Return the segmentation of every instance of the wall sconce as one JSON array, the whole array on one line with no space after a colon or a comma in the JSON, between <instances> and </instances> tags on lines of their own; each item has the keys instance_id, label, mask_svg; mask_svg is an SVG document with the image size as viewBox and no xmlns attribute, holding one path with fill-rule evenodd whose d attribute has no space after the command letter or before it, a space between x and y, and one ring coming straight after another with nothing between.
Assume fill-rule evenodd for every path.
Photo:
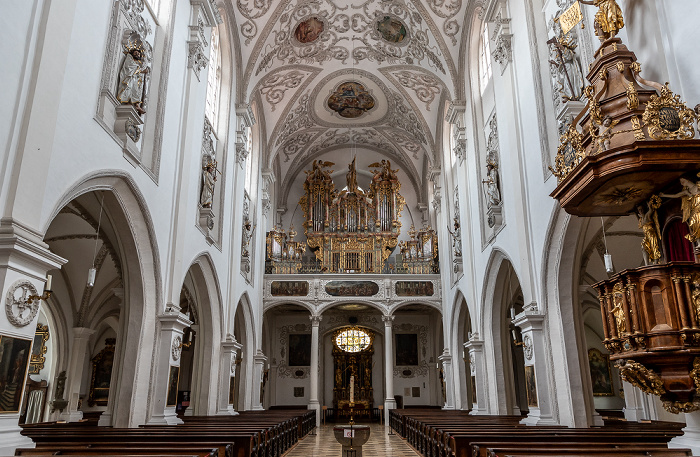
<instances>
[{"instance_id":1,"label":"wall sconce","mask_svg":"<svg viewBox=\"0 0 700 457\"><path fill-rule=\"evenodd\" d=\"M182 348L190 348L193 342L193 336L194 331L190 328L192 327L188 327L184 329L183 335L182 342L179 347Z\"/></svg>"},{"instance_id":2,"label":"wall sconce","mask_svg":"<svg viewBox=\"0 0 700 457\"><path fill-rule=\"evenodd\" d=\"M512 329L511 334L512 332L513 342L514 346L519 347L525 346L523 345L525 344L521 341L519 341L518 336L516 329Z\"/></svg>"},{"instance_id":3,"label":"wall sconce","mask_svg":"<svg viewBox=\"0 0 700 457\"><path fill-rule=\"evenodd\" d=\"M26 300L26 303L30 303L34 301L46 301L51 297L52 293L52 275L47 275L47 279L45 284L44 291L42 295L29 295Z\"/></svg>"}]
</instances>

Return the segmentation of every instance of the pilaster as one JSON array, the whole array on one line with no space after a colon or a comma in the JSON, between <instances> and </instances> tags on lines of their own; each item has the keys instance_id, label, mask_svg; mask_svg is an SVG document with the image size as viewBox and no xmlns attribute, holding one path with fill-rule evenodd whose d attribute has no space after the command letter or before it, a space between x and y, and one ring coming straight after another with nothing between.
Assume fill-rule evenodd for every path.
<instances>
[{"instance_id":1,"label":"pilaster","mask_svg":"<svg viewBox=\"0 0 700 457\"><path fill-rule=\"evenodd\" d=\"M253 405L252 410L264 410L263 404L264 390L266 380L265 377L265 368L268 358L264 354L261 349L258 349L256 353L253 357L253 396L252 401Z\"/></svg>"},{"instance_id":2,"label":"pilaster","mask_svg":"<svg viewBox=\"0 0 700 457\"><path fill-rule=\"evenodd\" d=\"M232 400L232 390L235 384L235 378L237 357L238 351L242 350L242 345L236 341L234 337L230 335L225 342L222 343L220 370L219 395L217 415L238 415Z\"/></svg>"},{"instance_id":3,"label":"pilaster","mask_svg":"<svg viewBox=\"0 0 700 457\"><path fill-rule=\"evenodd\" d=\"M67 375L64 398L68 401L68 406L60 416L61 419L70 422L77 422L83 418L82 411L78 410L79 404L79 400L83 375L83 369L86 364L86 360L88 356L88 346L91 336L96 332L92 329L80 327L76 327L72 329L73 336L69 356Z\"/></svg>"},{"instance_id":4,"label":"pilaster","mask_svg":"<svg viewBox=\"0 0 700 457\"><path fill-rule=\"evenodd\" d=\"M469 355L471 376L474 380L472 392L472 410L470 414L475 415L484 415L488 414L486 394L487 390L485 373L486 369L484 353L484 341L479 339L477 334L473 334L469 341L465 342L464 346L468 351Z\"/></svg>"},{"instance_id":5,"label":"pilaster","mask_svg":"<svg viewBox=\"0 0 700 457\"><path fill-rule=\"evenodd\" d=\"M167 402L171 389L175 389L175 397L176 399L179 380L179 370L181 359L184 329L193 324L186 316L176 311L167 311L159 317L160 329L154 359L156 366L154 377L154 387L152 393L152 408L150 417L146 424L161 424L174 425L183 423L176 415L176 404ZM178 376L177 380L171 378L171 373ZM172 370L171 367L177 367L177 370Z\"/></svg>"},{"instance_id":6,"label":"pilaster","mask_svg":"<svg viewBox=\"0 0 700 457\"><path fill-rule=\"evenodd\" d=\"M388 410L396 408L396 403L394 395L393 378L394 359L393 356L393 333L392 328L395 316L382 316L385 328L385 380L386 378L385 385L386 396L384 404L385 413L388 417ZM388 421L386 421L386 425L388 426Z\"/></svg>"},{"instance_id":7,"label":"pilaster","mask_svg":"<svg viewBox=\"0 0 700 457\"><path fill-rule=\"evenodd\" d=\"M522 313L515 317L513 324L521 328L526 372L526 387L529 398L532 394L536 398L535 402L529 401L529 415L520 422L526 425L557 425L553 418L552 411L552 399L550 395L549 377L547 371L543 327L545 316L537 313L534 309ZM528 375L528 370L533 370L534 378Z\"/></svg>"},{"instance_id":8,"label":"pilaster","mask_svg":"<svg viewBox=\"0 0 700 457\"><path fill-rule=\"evenodd\" d=\"M450 353L448 348L444 348L443 353L437 359L442 363L444 380L445 396L445 403L442 408L444 410L451 410L455 409L454 394L455 396L452 356Z\"/></svg>"},{"instance_id":9,"label":"pilaster","mask_svg":"<svg viewBox=\"0 0 700 457\"><path fill-rule=\"evenodd\" d=\"M320 422L321 414L318 391L319 377L319 326L323 316L310 315L311 325L311 346L310 369L310 392L308 408L316 410L316 426L320 426Z\"/></svg>"}]
</instances>

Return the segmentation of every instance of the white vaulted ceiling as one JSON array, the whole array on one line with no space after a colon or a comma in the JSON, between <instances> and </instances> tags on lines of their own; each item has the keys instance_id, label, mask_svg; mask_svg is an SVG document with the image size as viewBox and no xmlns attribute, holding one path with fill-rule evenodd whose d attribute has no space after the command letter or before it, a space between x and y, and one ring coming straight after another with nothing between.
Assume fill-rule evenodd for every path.
<instances>
[{"instance_id":1,"label":"white vaulted ceiling","mask_svg":"<svg viewBox=\"0 0 700 457\"><path fill-rule=\"evenodd\" d=\"M355 149L359 157L366 155L367 159L386 158L401 169L404 192L415 193L415 202L423 202L427 166L436 166L439 126L443 122L445 101L461 98L462 77L456 68L461 46L467 0L236 0L233 5L240 44L242 79L238 84L239 98L254 106L262 137L263 151L262 168L276 170L281 207L293 207L297 202L285 201L292 186L297 186L313 160L337 155L333 151ZM372 108L355 118L345 117L328 107L328 99L342 84L349 81L360 83L374 103ZM344 169L348 163L336 163L335 169Z\"/></svg>"}]
</instances>

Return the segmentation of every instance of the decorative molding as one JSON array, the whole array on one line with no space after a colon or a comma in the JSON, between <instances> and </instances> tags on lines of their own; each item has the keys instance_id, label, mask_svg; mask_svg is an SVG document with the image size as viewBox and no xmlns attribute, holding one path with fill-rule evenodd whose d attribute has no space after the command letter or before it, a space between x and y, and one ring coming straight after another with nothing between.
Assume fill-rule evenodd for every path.
<instances>
[{"instance_id":1,"label":"decorative molding","mask_svg":"<svg viewBox=\"0 0 700 457\"><path fill-rule=\"evenodd\" d=\"M527 360L532 360L533 354L533 343L531 338L530 335L525 335L523 338L523 347L524 355Z\"/></svg>"},{"instance_id":2,"label":"decorative molding","mask_svg":"<svg viewBox=\"0 0 700 457\"><path fill-rule=\"evenodd\" d=\"M16 327L24 327L32 323L37 315L40 304L40 300L36 299L29 300L29 296L37 296L37 291L33 284L27 280L18 280L13 283L7 291L5 305L6 315L9 322ZM20 294L16 294L19 290Z\"/></svg>"},{"instance_id":3,"label":"decorative molding","mask_svg":"<svg viewBox=\"0 0 700 457\"><path fill-rule=\"evenodd\" d=\"M401 85L406 88L412 89L415 92L417 99L426 104L426 110L430 112L430 107L437 96L441 93L442 85L441 81L436 77L423 73L404 70L392 73Z\"/></svg>"},{"instance_id":4,"label":"decorative molding","mask_svg":"<svg viewBox=\"0 0 700 457\"><path fill-rule=\"evenodd\" d=\"M495 46L492 55L495 61L501 65L501 74L504 73L508 63L512 62L512 34L503 34L499 35L495 42Z\"/></svg>"},{"instance_id":5,"label":"decorative molding","mask_svg":"<svg viewBox=\"0 0 700 457\"><path fill-rule=\"evenodd\" d=\"M204 48L199 40L194 41L188 41L188 52L187 67L193 70L198 81L200 81L200 74L203 69L207 67L208 63L208 56L205 55Z\"/></svg>"},{"instance_id":6,"label":"decorative molding","mask_svg":"<svg viewBox=\"0 0 700 457\"><path fill-rule=\"evenodd\" d=\"M310 373L310 367L296 367L290 368L287 364L287 358L289 334L292 333L311 333L311 324L303 324L299 323L281 327L278 328L280 348L280 362L278 365L278 377L283 378L289 377L296 379L304 379L309 377ZM300 374L296 372L303 372Z\"/></svg>"},{"instance_id":7,"label":"decorative molding","mask_svg":"<svg viewBox=\"0 0 700 457\"><path fill-rule=\"evenodd\" d=\"M284 100L286 90L298 88L302 83L307 75L299 70L293 70L285 73L278 73L268 76L260 83L259 90L270 106L270 111L275 111L275 106Z\"/></svg>"},{"instance_id":8,"label":"decorative molding","mask_svg":"<svg viewBox=\"0 0 700 457\"><path fill-rule=\"evenodd\" d=\"M177 335L172 341L171 352L172 360L177 363L180 359L182 350L182 340L181 336Z\"/></svg>"}]
</instances>

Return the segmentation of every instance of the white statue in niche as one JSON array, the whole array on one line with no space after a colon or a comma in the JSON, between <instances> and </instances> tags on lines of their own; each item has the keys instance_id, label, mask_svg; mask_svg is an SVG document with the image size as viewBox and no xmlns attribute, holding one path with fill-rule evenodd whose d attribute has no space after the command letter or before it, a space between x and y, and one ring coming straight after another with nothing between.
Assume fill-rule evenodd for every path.
<instances>
[{"instance_id":1,"label":"white statue in niche","mask_svg":"<svg viewBox=\"0 0 700 457\"><path fill-rule=\"evenodd\" d=\"M202 208L210 208L212 207L215 185L217 178L216 174L218 171L217 166L217 162L213 160L205 160L205 164L202 168L202 185L200 197L200 204Z\"/></svg>"},{"instance_id":2,"label":"white statue in niche","mask_svg":"<svg viewBox=\"0 0 700 457\"><path fill-rule=\"evenodd\" d=\"M150 45L142 41L140 35L136 32L131 32L128 36L124 43L124 48L125 58L122 64L119 74L119 84L117 92L117 100L122 104L129 104L133 105L137 112L142 115L146 113L146 96L150 69L148 65L149 61Z\"/></svg>"},{"instance_id":3,"label":"white statue in niche","mask_svg":"<svg viewBox=\"0 0 700 457\"><path fill-rule=\"evenodd\" d=\"M493 154L489 154L486 165L487 173L487 179L482 181L486 186L487 207L499 206L501 202L501 197L499 187L498 162Z\"/></svg>"}]
</instances>

